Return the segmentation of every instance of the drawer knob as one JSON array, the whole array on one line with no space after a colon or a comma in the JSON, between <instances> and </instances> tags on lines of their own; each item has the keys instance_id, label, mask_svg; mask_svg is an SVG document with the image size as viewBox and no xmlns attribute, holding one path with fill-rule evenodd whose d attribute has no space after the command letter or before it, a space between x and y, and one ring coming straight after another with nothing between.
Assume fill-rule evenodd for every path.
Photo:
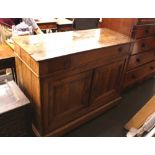
<instances>
[{"instance_id":1,"label":"drawer knob","mask_svg":"<svg viewBox=\"0 0 155 155\"><path fill-rule=\"evenodd\" d=\"M141 46L144 48L146 47L145 42L144 44L143 42Z\"/></svg>"},{"instance_id":2,"label":"drawer knob","mask_svg":"<svg viewBox=\"0 0 155 155\"><path fill-rule=\"evenodd\" d=\"M122 46L121 48L120 46L118 49L119 52L122 52L123 50Z\"/></svg>"},{"instance_id":3,"label":"drawer knob","mask_svg":"<svg viewBox=\"0 0 155 155\"><path fill-rule=\"evenodd\" d=\"M149 33L149 30L147 29L146 28L145 33Z\"/></svg>"},{"instance_id":4,"label":"drawer knob","mask_svg":"<svg viewBox=\"0 0 155 155\"><path fill-rule=\"evenodd\" d=\"M150 69L153 70L155 68L152 66L150 66Z\"/></svg>"},{"instance_id":5,"label":"drawer knob","mask_svg":"<svg viewBox=\"0 0 155 155\"><path fill-rule=\"evenodd\" d=\"M133 79L137 78L136 77L133 73L131 77L133 78L131 79Z\"/></svg>"},{"instance_id":6,"label":"drawer knob","mask_svg":"<svg viewBox=\"0 0 155 155\"><path fill-rule=\"evenodd\" d=\"M136 60L139 64L140 60L138 57Z\"/></svg>"}]
</instances>

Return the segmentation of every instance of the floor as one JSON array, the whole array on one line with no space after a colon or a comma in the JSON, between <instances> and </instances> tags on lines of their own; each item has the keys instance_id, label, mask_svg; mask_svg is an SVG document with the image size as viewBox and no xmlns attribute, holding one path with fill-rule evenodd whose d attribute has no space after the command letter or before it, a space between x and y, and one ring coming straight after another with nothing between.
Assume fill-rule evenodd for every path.
<instances>
[{"instance_id":1,"label":"floor","mask_svg":"<svg viewBox=\"0 0 155 155\"><path fill-rule=\"evenodd\" d=\"M121 102L121 103L105 113L88 122L72 131L67 134L63 135L66 137L121 137L126 136L126 132L127 132L123 127L126 122L146 103L155 93L155 78L151 78L143 83L131 89L126 91L122 96L123 98Z\"/></svg>"}]
</instances>

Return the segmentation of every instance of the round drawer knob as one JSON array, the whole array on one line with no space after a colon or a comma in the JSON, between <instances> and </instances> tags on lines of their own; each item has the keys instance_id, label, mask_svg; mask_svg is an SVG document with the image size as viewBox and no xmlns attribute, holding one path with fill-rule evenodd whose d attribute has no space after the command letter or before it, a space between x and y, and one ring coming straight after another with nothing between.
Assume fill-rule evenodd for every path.
<instances>
[{"instance_id":1,"label":"round drawer knob","mask_svg":"<svg viewBox=\"0 0 155 155\"><path fill-rule=\"evenodd\" d=\"M144 49L146 47L145 43L142 43L141 45Z\"/></svg>"},{"instance_id":2,"label":"round drawer knob","mask_svg":"<svg viewBox=\"0 0 155 155\"><path fill-rule=\"evenodd\" d=\"M146 28L145 33L149 33L149 30L147 29Z\"/></svg>"},{"instance_id":3,"label":"round drawer knob","mask_svg":"<svg viewBox=\"0 0 155 155\"><path fill-rule=\"evenodd\" d=\"M131 79L133 79L137 78L136 77L133 73L131 77L133 78Z\"/></svg>"},{"instance_id":4,"label":"round drawer knob","mask_svg":"<svg viewBox=\"0 0 155 155\"><path fill-rule=\"evenodd\" d=\"M121 48L120 46L118 49L119 52L122 52L123 50L122 46Z\"/></svg>"},{"instance_id":5,"label":"round drawer knob","mask_svg":"<svg viewBox=\"0 0 155 155\"><path fill-rule=\"evenodd\" d=\"M150 66L150 69L153 70L155 68L152 66Z\"/></svg>"},{"instance_id":6,"label":"round drawer knob","mask_svg":"<svg viewBox=\"0 0 155 155\"><path fill-rule=\"evenodd\" d=\"M140 59L138 58L137 57L136 62L140 63Z\"/></svg>"}]
</instances>

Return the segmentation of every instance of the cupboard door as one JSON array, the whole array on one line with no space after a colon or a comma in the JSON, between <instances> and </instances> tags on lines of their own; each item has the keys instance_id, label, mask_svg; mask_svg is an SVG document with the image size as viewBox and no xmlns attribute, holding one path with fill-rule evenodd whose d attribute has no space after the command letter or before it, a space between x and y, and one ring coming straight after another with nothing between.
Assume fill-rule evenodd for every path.
<instances>
[{"instance_id":1,"label":"cupboard door","mask_svg":"<svg viewBox=\"0 0 155 155\"><path fill-rule=\"evenodd\" d=\"M81 73L57 80L48 80L45 87L45 92L47 92L47 88L49 93L47 99L44 100L49 104L46 108L46 113L48 113L48 118L46 118L48 121L46 125L47 125L48 130L52 129L57 128L70 121L73 120L79 116L81 116L87 108L89 103L90 85L92 77L92 71L88 71Z\"/></svg>"},{"instance_id":2,"label":"cupboard door","mask_svg":"<svg viewBox=\"0 0 155 155\"><path fill-rule=\"evenodd\" d=\"M93 80L91 95L91 104L94 105L102 105L107 103L120 96L119 94L122 81L121 77L123 69L124 63L126 61L120 61L113 63L106 66L102 66L95 69Z\"/></svg>"}]
</instances>

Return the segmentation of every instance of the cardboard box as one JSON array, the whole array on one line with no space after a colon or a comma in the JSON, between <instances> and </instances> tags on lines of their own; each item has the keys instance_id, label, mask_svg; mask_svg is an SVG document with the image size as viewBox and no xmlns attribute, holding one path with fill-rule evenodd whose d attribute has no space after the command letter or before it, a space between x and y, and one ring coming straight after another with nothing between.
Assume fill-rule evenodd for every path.
<instances>
[{"instance_id":1,"label":"cardboard box","mask_svg":"<svg viewBox=\"0 0 155 155\"><path fill-rule=\"evenodd\" d=\"M126 123L124 127L126 128L124 129L130 130L132 128L136 128L136 129L140 128L148 117L154 112L155 112L155 96L153 96L138 112Z\"/></svg>"}]
</instances>

